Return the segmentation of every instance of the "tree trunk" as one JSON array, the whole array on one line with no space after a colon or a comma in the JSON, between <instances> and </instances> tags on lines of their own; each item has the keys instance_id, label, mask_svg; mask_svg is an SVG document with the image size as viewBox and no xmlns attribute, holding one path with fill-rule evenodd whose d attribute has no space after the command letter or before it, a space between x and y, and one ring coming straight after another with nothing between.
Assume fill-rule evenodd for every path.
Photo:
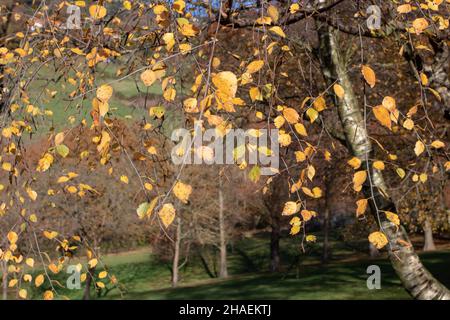
<instances>
[{"instance_id":1,"label":"tree trunk","mask_svg":"<svg viewBox=\"0 0 450 320\"><path fill-rule=\"evenodd\" d=\"M172 286L173 288L177 287L178 282L179 278L179 261L180 253L181 233L181 218L177 217L177 222L176 237L174 247L174 252L172 266Z\"/></svg>"},{"instance_id":2,"label":"tree trunk","mask_svg":"<svg viewBox=\"0 0 450 320\"><path fill-rule=\"evenodd\" d=\"M280 220L280 212L271 210L271 228L270 251L270 272L278 272L280 263L280 251L279 244L281 231Z\"/></svg>"},{"instance_id":3,"label":"tree trunk","mask_svg":"<svg viewBox=\"0 0 450 320\"><path fill-rule=\"evenodd\" d=\"M387 247L392 265L406 289L414 299L450 299L450 291L429 273L423 265L415 252L406 232L402 226L398 227L386 218L382 211L397 212L395 205L389 196L381 171L374 170L370 162L372 150L371 142L366 127L365 119L359 105L350 80L346 66L339 51L339 46L337 38L337 31L329 27L319 29L319 33L321 46L319 52L324 75L330 85L336 81L344 88L345 93L343 99L335 99L342 125L344 129L347 145L352 154L360 159L368 173L367 181L371 184L363 186L363 191L369 200L371 211L379 225L380 229L384 232L389 242Z\"/></svg>"},{"instance_id":4,"label":"tree trunk","mask_svg":"<svg viewBox=\"0 0 450 320\"><path fill-rule=\"evenodd\" d=\"M8 286L8 273L6 261L2 261L1 263L2 269L2 300L7 300Z\"/></svg>"},{"instance_id":5,"label":"tree trunk","mask_svg":"<svg viewBox=\"0 0 450 320\"><path fill-rule=\"evenodd\" d=\"M83 300L90 300L91 297L90 292L93 276L92 276L95 271L95 267L93 268L89 268L88 271L86 279L85 287L83 296Z\"/></svg>"},{"instance_id":6,"label":"tree trunk","mask_svg":"<svg viewBox=\"0 0 450 320\"><path fill-rule=\"evenodd\" d=\"M330 212L331 208L330 208L331 186L331 182L328 173L325 178L325 203L323 223L324 240L323 240L322 263L326 263L329 261L331 252L330 251L329 235L330 231Z\"/></svg>"},{"instance_id":7,"label":"tree trunk","mask_svg":"<svg viewBox=\"0 0 450 320\"><path fill-rule=\"evenodd\" d=\"M227 249L226 232L225 228L224 207L224 202L223 195L221 178L219 176L219 222L220 244L220 256L219 277L224 278L228 277L227 262Z\"/></svg>"},{"instance_id":8,"label":"tree trunk","mask_svg":"<svg viewBox=\"0 0 450 320\"><path fill-rule=\"evenodd\" d=\"M379 250L371 243L369 243L369 254L371 258L378 258L380 254Z\"/></svg>"},{"instance_id":9,"label":"tree trunk","mask_svg":"<svg viewBox=\"0 0 450 320\"><path fill-rule=\"evenodd\" d=\"M424 233L424 245L423 250L426 251L433 251L436 249L433 238L432 227L431 223L428 218L427 218L424 223L423 229Z\"/></svg>"}]
</instances>

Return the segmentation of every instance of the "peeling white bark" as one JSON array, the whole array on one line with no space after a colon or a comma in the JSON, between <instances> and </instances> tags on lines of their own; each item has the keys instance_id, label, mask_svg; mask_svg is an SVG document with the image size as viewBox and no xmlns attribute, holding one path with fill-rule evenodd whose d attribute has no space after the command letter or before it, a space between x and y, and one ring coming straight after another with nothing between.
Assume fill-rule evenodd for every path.
<instances>
[{"instance_id":1,"label":"peeling white bark","mask_svg":"<svg viewBox=\"0 0 450 320\"><path fill-rule=\"evenodd\" d=\"M359 158L368 171L370 179L370 184L366 185L363 189L369 201L372 213L380 225L381 230L385 233L389 241L388 250L391 263L406 289L413 298L426 300L435 299L441 299L450 300L450 291L436 279L431 274L422 264L402 226L398 227L386 219L385 215L379 212L384 211L396 212L395 204L391 200L381 171L374 170L368 160L372 151L372 145L366 128L364 116L358 102L344 62L342 58L336 36L338 31L329 27L319 30L321 42L320 53L322 67L324 68L324 74L330 84L337 80L345 91L344 99L335 99L344 130L347 144L353 155Z\"/></svg>"}]
</instances>

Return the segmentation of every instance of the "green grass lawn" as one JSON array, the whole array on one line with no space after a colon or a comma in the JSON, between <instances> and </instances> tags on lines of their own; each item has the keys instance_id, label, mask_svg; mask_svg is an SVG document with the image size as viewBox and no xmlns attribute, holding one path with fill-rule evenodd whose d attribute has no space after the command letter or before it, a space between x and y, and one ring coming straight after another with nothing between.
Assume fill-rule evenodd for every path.
<instances>
[{"instance_id":1,"label":"green grass lawn","mask_svg":"<svg viewBox=\"0 0 450 320\"><path fill-rule=\"evenodd\" d=\"M335 259L326 265L321 265L318 258L318 246L305 256L301 256L299 267L289 268L296 256L295 243L289 239L282 242L284 271L274 274L266 272L268 264L268 247L267 238L244 239L230 248L229 257L229 269L230 277L224 280L210 278L195 259L181 271L181 280L178 288L174 289L170 288L170 272L169 265L158 260L146 249L105 256L103 261L108 267L109 273L116 275L124 290L113 289L99 299L409 299L407 292L403 289L388 260L384 258L374 260L342 247L336 242ZM446 285L450 285L450 274L448 270L450 259L450 251L439 251L422 255L424 263L436 277ZM366 284L367 277L366 268L374 263L381 268L381 290L368 290ZM80 299L83 290L68 290L58 289L58 293L73 299ZM92 289L92 298L98 298Z\"/></svg>"}]
</instances>

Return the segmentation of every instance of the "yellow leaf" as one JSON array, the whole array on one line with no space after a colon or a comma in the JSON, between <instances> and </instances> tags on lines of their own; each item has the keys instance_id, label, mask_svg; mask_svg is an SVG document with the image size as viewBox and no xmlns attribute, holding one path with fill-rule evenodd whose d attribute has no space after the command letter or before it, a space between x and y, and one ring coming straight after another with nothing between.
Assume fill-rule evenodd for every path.
<instances>
[{"instance_id":1,"label":"yellow leaf","mask_svg":"<svg viewBox=\"0 0 450 320\"><path fill-rule=\"evenodd\" d=\"M403 123L403 127L408 130L412 130L414 127L414 121L408 118L409 119L406 119Z\"/></svg>"},{"instance_id":2,"label":"yellow leaf","mask_svg":"<svg viewBox=\"0 0 450 320\"><path fill-rule=\"evenodd\" d=\"M445 143L439 140L436 140L432 142L431 145L433 147L437 149L439 149L445 147Z\"/></svg>"},{"instance_id":3,"label":"yellow leaf","mask_svg":"<svg viewBox=\"0 0 450 320\"><path fill-rule=\"evenodd\" d=\"M404 170L402 168L398 168L397 167L396 172L399 176L402 180L404 178L406 174Z\"/></svg>"},{"instance_id":4,"label":"yellow leaf","mask_svg":"<svg viewBox=\"0 0 450 320\"><path fill-rule=\"evenodd\" d=\"M355 157L354 157L347 162L352 168L356 170L357 169L361 166L361 160L359 158Z\"/></svg>"},{"instance_id":5,"label":"yellow leaf","mask_svg":"<svg viewBox=\"0 0 450 320\"><path fill-rule=\"evenodd\" d=\"M393 112L396 108L396 102L394 98L390 96L387 96L383 98L382 104L388 111Z\"/></svg>"},{"instance_id":6,"label":"yellow leaf","mask_svg":"<svg viewBox=\"0 0 450 320\"><path fill-rule=\"evenodd\" d=\"M380 232L377 231L370 234L368 238L369 242L373 244L377 249L381 249L382 248L388 244L388 241L384 233Z\"/></svg>"},{"instance_id":7,"label":"yellow leaf","mask_svg":"<svg viewBox=\"0 0 450 320\"><path fill-rule=\"evenodd\" d=\"M300 208L300 205L293 201L289 201L285 203L284 206L282 213L283 216L289 216L294 214L298 212Z\"/></svg>"},{"instance_id":8,"label":"yellow leaf","mask_svg":"<svg viewBox=\"0 0 450 320\"><path fill-rule=\"evenodd\" d=\"M26 264L32 268L34 265L34 259L32 258L27 258L25 262Z\"/></svg>"},{"instance_id":9,"label":"yellow leaf","mask_svg":"<svg viewBox=\"0 0 450 320\"><path fill-rule=\"evenodd\" d=\"M274 5L269 5L268 9L267 10L268 15L269 15L274 23L276 23L278 21L279 17L279 13L277 7L273 6Z\"/></svg>"},{"instance_id":10,"label":"yellow leaf","mask_svg":"<svg viewBox=\"0 0 450 320\"><path fill-rule=\"evenodd\" d=\"M262 60L256 60L254 61L253 61L248 65L245 72L250 74L258 72L264 65L264 61Z\"/></svg>"},{"instance_id":11,"label":"yellow leaf","mask_svg":"<svg viewBox=\"0 0 450 320\"><path fill-rule=\"evenodd\" d=\"M27 298L27 290L25 289L20 289L18 294L20 298L25 299Z\"/></svg>"},{"instance_id":12,"label":"yellow leaf","mask_svg":"<svg viewBox=\"0 0 450 320\"><path fill-rule=\"evenodd\" d=\"M286 36L283 30L278 26L274 26L269 29L269 31L270 31L279 36L283 38L287 37Z\"/></svg>"},{"instance_id":13,"label":"yellow leaf","mask_svg":"<svg viewBox=\"0 0 450 320\"><path fill-rule=\"evenodd\" d=\"M100 288L105 288L105 284L103 282L99 281L97 283L96 281L96 286Z\"/></svg>"},{"instance_id":14,"label":"yellow leaf","mask_svg":"<svg viewBox=\"0 0 450 320\"><path fill-rule=\"evenodd\" d=\"M45 279L43 274L39 274L35 279L35 286L38 287L42 285L44 283Z\"/></svg>"},{"instance_id":15,"label":"yellow leaf","mask_svg":"<svg viewBox=\"0 0 450 320\"><path fill-rule=\"evenodd\" d=\"M354 174L353 181L353 185L354 183L353 189L358 192L362 189L362 185L363 185L367 178L367 172L364 170L360 170L362 171L358 171Z\"/></svg>"},{"instance_id":16,"label":"yellow leaf","mask_svg":"<svg viewBox=\"0 0 450 320\"><path fill-rule=\"evenodd\" d=\"M182 183L181 181L177 181L177 182L174 187L173 191L176 197L181 201L186 204L187 204L190 196L192 192L192 188L190 185Z\"/></svg>"},{"instance_id":17,"label":"yellow leaf","mask_svg":"<svg viewBox=\"0 0 450 320\"><path fill-rule=\"evenodd\" d=\"M108 271L101 271L99 274L99 278L101 279L106 278L108 273L106 272Z\"/></svg>"},{"instance_id":18,"label":"yellow leaf","mask_svg":"<svg viewBox=\"0 0 450 320\"><path fill-rule=\"evenodd\" d=\"M252 102L257 101L263 101L263 96L261 92L258 87L251 87L249 91L250 99L251 97Z\"/></svg>"},{"instance_id":19,"label":"yellow leaf","mask_svg":"<svg viewBox=\"0 0 450 320\"><path fill-rule=\"evenodd\" d=\"M108 102L108 101L111 97L113 93L113 89L110 85L106 85L106 84L99 87L96 92L96 96L100 101L104 102Z\"/></svg>"},{"instance_id":20,"label":"yellow leaf","mask_svg":"<svg viewBox=\"0 0 450 320\"><path fill-rule=\"evenodd\" d=\"M101 19L106 16L107 12L106 8L102 6L98 5L91 5L89 8L89 12L92 18L95 19Z\"/></svg>"},{"instance_id":21,"label":"yellow leaf","mask_svg":"<svg viewBox=\"0 0 450 320\"><path fill-rule=\"evenodd\" d=\"M394 213L388 211L384 211L385 214L388 220L392 222L396 225L398 226L400 225L400 221L398 215Z\"/></svg>"},{"instance_id":22,"label":"yellow leaf","mask_svg":"<svg viewBox=\"0 0 450 320\"><path fill-rule=\"evenodd\" d=\"M302 210L301 213L301 215L304 221L306 222L310 220L314 217L318 215L317 214L315 211L306 210Z\"/></svg>"},{"instance_id":23,"label":"yellow leaf","mask_svg":"<svg viewBox=\"0 0 450 320\"><path fill-rule=\"evenodd\" d=\"M423 153L425 149L425 145L421 142L423 141L418 140L415 145L414 151L416 155L417 156L418 156Z\"/></svg>"},{"instance_id":24,"label":"yellow leaf","mask_svg":"<svg viewBox=\"0 0 450 320\"><path fill-rule=\"evenodd\" d=\"M56 134L55 139L54 137L55 145L57 145L61 144L64 140L65 135L64 132L59 132L61 133Z\"/></svg>"},{"instance_id":25,"label":"yellow leaf","mask_svg":"<svg viewBox=\"0 0 450 320\"><path fill-rule=\"evenodd\" d=\"M337 96L341 99L343 99L345 96L345 91L341 85L339 84L335 84L333 87L334 91L336 95Z\"/></svg>"},{"instance_id":26,"label":"yellow leaf","mask_svg":"<svg viewBox=\"0 0 450 320\"><path fill-rule=\"evenodd\" d=\"M371 88L372 88L375 86L376 82L376 77L375 73L371 67L366 65L363 65L361 71L364 77L364 78Z\"/></svg>"},{"instance_id":27,"label":"yellow leaf","mask_svg":"<svg viewBox=\"0 0 450 320\"><path fill-rule=\"evenodd\" d=\"M315 235L307 235L305 239L306 239L307 242L316 242L317 239Z\"/></svg>"},{"instance_id":28,"label":"yellow leaf","mask_svg":"<svg viewBox=\"0 0 450 320\"><path fill-rule=\"evenodd\" d=\"M307 114L309 118L311 123L316 122L314 121L318 118L319 114L314 108L310 108L306 111L306 115Z\"/></svg>"},{"instance_id":29,"label":"yellow leaf","mask_svg":"<svg viewBox=\"0 0 450 320\"><path fill-rule=\"evenodd\" d=\"M164 204L163 206L158 213L159 216L163 224L166 228L172 223L175 217L176 210L172 204L168 203L169 204Z\"/></svg>"},{"instance_id":30,"label":"yellow leaf","mask_svg":"<svg viewBox=\"0 0 450 320\"><path fill-rule=\"evenodd\" d=\"M90 269L93 269L98 264L98 260L95 258L94 258L90 260L89 259L88 264Z\"/></svg>"},{"instance_id":31,"label":"yellow leaf","mask_svg":"<svg viewBox=\"0 0 450 320\"><path fill-rule=\"evenodd\" d=\"M405 14L411 12L412 10L412 8L410 4L402 4L404 5L399 5L397 8L397 12L401 14Z\"/></svg>"},{"instance_id":32,"label":"yellow leaf","mask_svg":"<svg viewBox=\"0 0 450 320\"><path fill-rule=\"evenodd\" d=\"M120 178L121 182L122 182L126 184L130 183L129 182L129 180L128 177L126 175L122 175Z\"/></svg>"},{"instance_id":33,"label":"yellow leaf","mask_svg":"<svg viewBox=\"0 0 450 320\"><path fill-rule=\"evenodd\" d=\"M322 96L320 96L316 98L313 103L314 109L320 112L326 109L326 102L324 97Z\"/></svg>"},{"instance_id":34,"label":"yellow leaf","mask_svg":"<svg viewBox=\"0 0 450 320\"><path fill-rule=\"evenodd\" d=\"M414 20L412 25L415 30L415 33L418 34L422 33L429 25L428 21L424 18L418 18Z\"/></svg>"},{"instance_id":35,"label":"yellow leaf","mask_svg":"<svg viewBox=\"0 0 450 320\"><path fill-rule=\"evenodd\" d=\"M58 232L54 231L44 231L43 234L47 239L51 240L55 238L58 234Z\"/></svg>"},{"instance_id":36,"label":"yellow leaf","mask_svg":"<svg viewBox=\"0 0 450 320\"><path fill-rule=\"evenodd\" d=\"M291 124L294 124L298 122L300 117L296 110L292 108L284 108L283 111L283 115L286 120Z\"/></svg>"},{"instance_id":37,"label":"yellow leaf","mask_svg":"<svg viewBox=\"0 0 450 320\"><path fill-rule=\"evenodd\" d=\"M9 231L7 235L7 237L8 241L12 244L15 244L17 242L18 238L18 237L17 233L13 231Z\"/></svg>"},{"instance_id":38,"label":"yellow leaf","mask_svg":"<svg viewBox=\"0 0 450 320\"><path fill-rule=\"evenodd\" d=\"M54 160L54 158L50 153L46 153L39 161L38 166L36 170L40 172L45 172L50 167Z\"/></svg>"},{"instance_id":39,"label":"yellow leaf","mask_svg":"<svg viewBox=\"0 0 450 320\"><path fill-rule=\"evenodd\" d=\"M54 296L53 292L50 290L46 290L43 295L43 299L46 300L53 300Z\"/></svg>"},{"instance_id":40,"label":"yellow leaf","mask_svg":"<svg viewBox=\"0 0 450 320\"><path fill-rule=\"evenodd\" d=\"M391 129L391 120L389 111L384 106L380 105L373 108L373 111L376 118L382 125L390 129Z\"/></svg>"},{"instance_id":41,"label":"yellow leaf","mask_svg":"<svg viewBox=\"0 0 450 320\"><path fill-rule=\"evenodd\" d=\"M301 135L306 137L307 136L308 136L306 129L304 125L300 123L296 123L295 125L295 129L297 133Z\"/></svg>"},{"instance_id":42,"label":"yellow leaf","mask_svg":"<svg viewBox=\"0 0 450 320\"><path fill-rule=\"evenodd\" d=\"M359 216L364 214L367 208L368 202L368 200L366 199L361 199L356 202L357 206L356 212L356 216L359 217Z\"/></svg>"},{"instance_id":43,"label":"yellow leaf","mask_svg":"<svg viewBox=\"0 0 450 320\"><path fill-rule=\"evenodd\" d=\"M141 74L140 77L145 86L150 86L157 80L157 76L155 72L152 70L148 69Z\"/></svg>"},{"instance_id":44,"label":"yellow leaf","mask_svg":"<svg viewBox=\"0 0 450 320\"><path fill-rule=\"evenodd\" d=\"M385 169L385 166L383 162L381 161L375 161L373 164L373 168L377 170L381 170L380 171Z\"/></svg>"},{"instance_id":45,"label":"yellow leaf","mask_svg":"<svg viewBox=\"0 0 450 320\"><path fill-rule=\"evenodd\" d=\"M214 75L212 78L212 81L215 86L220 92L228 97L233 98L234 98L237 91L238 83L237 76L236 78L235 74L229 71L224 71Z\"/></svg>"},{"instance_id":46,"label":"yellow leaf","mask_svg":"<svg viewBox=\"0 0 450 320\"><path fill-rule=\"evenodd\" d=\"M285 121L285 119L282 115L278 116L274 119L274 123L275 127L279 129L280 128L284 125Z\"/></svg>"}]
</instances>

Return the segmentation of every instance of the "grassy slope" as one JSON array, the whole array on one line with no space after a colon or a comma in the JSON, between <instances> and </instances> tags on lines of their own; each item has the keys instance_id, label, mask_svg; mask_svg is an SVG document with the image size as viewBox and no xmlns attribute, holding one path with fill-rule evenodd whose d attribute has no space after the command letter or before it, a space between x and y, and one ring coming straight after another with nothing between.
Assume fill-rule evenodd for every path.
<instances>
[{"instance_id":1,"label":"grassy slope","mask_svg":"<svg viewBox=\"0 0 450 320\"><path fill-rule=\"evenodd\" d=\"M303 258L297 274L295 267L290 271L277 274L265 273L268 263L267 239L263 238L246 240L236 244L229 256L230 271L231 275L227 280L212 279L208 277L198 263L194 261L182 272L182 278L179 289L170 289L170 273L168 265L158 261L146 250L140 250L128 253L107 256L104 261L108 265L110 273L115 275L125 287L127 292L122 296L117 289L111 290L103 299L265 299L409 299L408 295L404 290L389 263L386 259L370 260L354 252L336 246L335 257L340 258L326 266L320 265L318 258L319 250L314 250ZM450 275L447 270L450 259L450 251L441 251L422 255L424 261L436 277L450 286ZM381 269L381 290L368 290L366 286L367 275L366 270L370 264L378 264ZM286 239L283 244L284 252L283 257L287 266L295 257L292 250L295 244ZM82 290L60 292L78 300L81 296Z\"/></svg>"}]
</instances>

